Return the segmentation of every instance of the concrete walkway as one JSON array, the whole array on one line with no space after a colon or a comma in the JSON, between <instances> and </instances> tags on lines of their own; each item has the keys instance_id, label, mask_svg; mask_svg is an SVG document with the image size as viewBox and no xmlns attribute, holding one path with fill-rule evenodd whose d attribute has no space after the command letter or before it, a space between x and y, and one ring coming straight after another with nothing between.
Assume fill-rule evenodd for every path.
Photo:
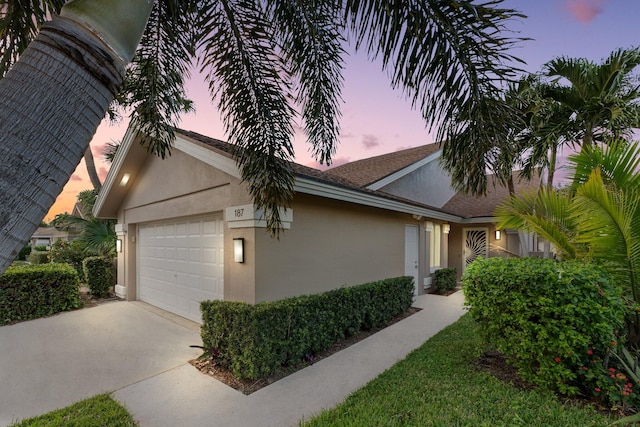
<instances>
[{"instance_id":1,"label":"concrete walkway","mask_svg":"<svg viewBox=\"0 0 640 427\"><path fill-rule=\"evenodd\" d=\"M116 391L113 396L125 405L142 427L187 426L236 426L241 427L296 426L301 419L306 419L326 408L331 408L342 402L351 393L364 385L400 360L442 329L456 321L464 313L462 291L447 297L428 295L418 296L414 305L423 309L419 312L354 345L247 396L199 372L190 365L183 365L172 370Z\"/></svg>"},{"instance_id":2,"label":"concrete walkway","mask_svg":"<svg viewBox=\"0 0 640 427\"><path fill-rule=\"evenodd\" d=\"M423 310L348 348L252 394L247 396L198 371L186 362L202 352L188 346L201 343L197 324L138 302L116 302L52 317L0 327L0 426L5 426L12 421L45 413L99 393L114 391L114 398L124 404L142 427L185 426L293 426L323 409L335 406L351 393L397 362L447 325L455 322L464 313L462 291L447 297L428 295L418 296L414 305Z\"/></svg>"}]
</instances>

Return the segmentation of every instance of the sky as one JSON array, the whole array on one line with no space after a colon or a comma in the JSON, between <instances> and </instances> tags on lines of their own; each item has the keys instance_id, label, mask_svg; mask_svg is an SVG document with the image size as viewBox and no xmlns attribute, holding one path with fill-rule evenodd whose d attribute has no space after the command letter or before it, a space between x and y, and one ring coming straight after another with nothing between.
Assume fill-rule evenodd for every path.
<instances>
[{"instance_id":1,"label":"sky","mask_svg":"<svg viewBox=\"0 0 640 427\"><path fill-rule=\"evenodd\" d=\"M538 72L547 61L562 56L576 58L580 57L599 62L616 49L640 46L640 34L637 21L640 14L640 0L505 0L503 7L517 9L528 17L509 22L508 27L517 36L531 39L514 48L512 53L527 63L519 67L528 72ZM364 52L350 53L345 62L340 142L331 166L435 142L419 112L412 109L409 101L403 98L401 92L392 90L387 76L381 69L380 64L370 62ZM183 117L179 127L222 140L226 139L219 114L212 102L204 79L194 70L186 88L188 96L195 102L196 112ZM48 222L59 213L72 211L78 192L92 188L82 160L45 218ZM105 120L98 129L91 143L99 175L104 182L110 164L102 160L105 143L120 140L126 131L126 120L114 125ZM313 167L319 167L310 154L303 133L299 132L294 142L297 163Z\"/></svg>"}]
</instances>

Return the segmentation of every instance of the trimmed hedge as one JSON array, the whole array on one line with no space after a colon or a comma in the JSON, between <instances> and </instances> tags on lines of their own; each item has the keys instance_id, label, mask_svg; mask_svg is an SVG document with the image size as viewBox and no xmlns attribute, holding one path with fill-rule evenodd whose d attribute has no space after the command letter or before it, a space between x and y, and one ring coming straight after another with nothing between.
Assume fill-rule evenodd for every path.
<instances>
[{"instance_id":1,"label":"trimmed hedge","mask_svg":"<svg viewBox=\"0 0 640 427\"><path fill-rule=\"evenodd\" d=\"M85 249L87 244L82 240L75 240L71 242L65 241L60 239L55 241L52 245L50 253L51 262L58 263L65 263L71 265L77 272L81 282L85 281L83 265L83 260L86 256Z\"/></svg>"},{"instance_id":2,"label":"trimmed hedge","mask_svg":"<svg viewBox=\"0 0 640 427\"><path fill-rule=\"evenodd\" d=\"M299 362L330 346L336 341L362 330L380 326L409 308L413 300L413 277L400 277L357 286L338 289L315 295L298 297L252 305L246 303L222 301L205 301L201 303L203 322L201 333L204 346L217 363L232 371L236 377L255 379L268 375L280 367Z\"/></svg>"},{"instance_id":3,"label":"trimmed hedge","mask_svg":"<svg viewBox=\"0 0 640 427\"><path fill-rule=\"evenodd\" d=\"M32 264L36 265L49 263L50 261L49 252L45 251L33 250L28 256L28 261Z\"/></svg>"},{"instance_id":4,"label":"trimmed hedge","mask_svg":"<svg viewBox=\"0 0 640 427\"><path fill-rule=\"evenodd\" d=\"M32 319L48 316L63 311L71 310L79 307L79 285L77 273L69 265L59 264L44 264L40 265L11 266L4 274L0 275L0 326L14 321Z\"/></svg>"},{"instance_id":5,"label":"trimmed hedge","mask_svg":"<svg viewBox=\"0 0 640 427\"><path fill-rule=\"evenodd\" d=\"M557 262L553 260L532 258L492 258L475 260L466 270L463 276L463 287L470 314L480 323L489 340L497 349L510 357L510 361L525 380L567 395L576 394L580 390L576 383L581 367L589 365L588 350L593 349L604 350L610 347L618 331L624 330L625 310L619 287L615 286L604 271L593 264L576 261Z\"/></svg>"},{"instance_id":6,"label":"trimmed hedge","mask_svg":"<svg viewBox=\"0 0 640 427\"><path fill-rule=\"evenodd\" d=\"M457 282L457 270L454 268L441 268L443 269L436 270L434 274L434 287L435 291L439 293L454 290L456 286Z\"/></svg>"},{"instance_id":7,"label":"trimmed hedge","mask_svg":"<svg viewBox=\"0 0 640 427\"><path fill-rule=\"evenodd\" d=\"M85 279L92 295L99 298L105 297L109 295L110 289L114 282L113 259L109 257L89 257L82 260Z\"/></svg>"}]
</instances>

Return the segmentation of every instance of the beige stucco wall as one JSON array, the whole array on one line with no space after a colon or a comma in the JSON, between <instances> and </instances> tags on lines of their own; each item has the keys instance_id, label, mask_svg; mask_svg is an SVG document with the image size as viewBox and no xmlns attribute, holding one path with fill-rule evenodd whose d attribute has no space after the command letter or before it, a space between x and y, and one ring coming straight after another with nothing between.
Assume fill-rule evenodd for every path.
<instances>
[{"instance_id":1,"label":"beige stucco wall","mask_svg":"<svg viewBox=\"0 0 640 427\"><path fill-rule=\"evenodd\" d=\"M256 231L256 301L274 300L290 296L315 293L339 287L404 275L404 248L405 224L418 224L410 215L395 213L307 195L297 194L293 206L293 224L279 240L272 239L262 230Z\"/></svg>"}]
</instances>

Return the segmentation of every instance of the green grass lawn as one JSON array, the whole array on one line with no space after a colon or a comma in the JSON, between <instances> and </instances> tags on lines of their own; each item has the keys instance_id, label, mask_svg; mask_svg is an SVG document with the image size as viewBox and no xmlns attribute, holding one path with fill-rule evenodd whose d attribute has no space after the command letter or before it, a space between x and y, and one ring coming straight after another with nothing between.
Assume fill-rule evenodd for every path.
<instances>
[{"instance_id":1,"label":"green grass lawn","mask_svg":"<svg viewBox=\"0 0 640 427\"><path fill-rule=\"evenodd\" d=\"M307 426L485 426L568 426L605 426L613 420L596 413L592 408L581 408L561 404L554 394L537 391L523 391L506 384L486 373L478 371L472 363L485 349L477 326L468 314L459 321L442 331L398 363L349 397L335 409L326 411L302 425Z\"/></svg>"},{"instance_id":2,"label":"green grass lawn","mask_svg":"<svg viewBox=\"0 0 640 427\"><path fill-rule=\"evenodd\" d=\"M110 398L108 394L102 394L76 403L65 408L54 411L44 415L24 420L18 423L13 424L9 427L125 427L138 426L125 408Z\"/></svg>"}]
</instances>

